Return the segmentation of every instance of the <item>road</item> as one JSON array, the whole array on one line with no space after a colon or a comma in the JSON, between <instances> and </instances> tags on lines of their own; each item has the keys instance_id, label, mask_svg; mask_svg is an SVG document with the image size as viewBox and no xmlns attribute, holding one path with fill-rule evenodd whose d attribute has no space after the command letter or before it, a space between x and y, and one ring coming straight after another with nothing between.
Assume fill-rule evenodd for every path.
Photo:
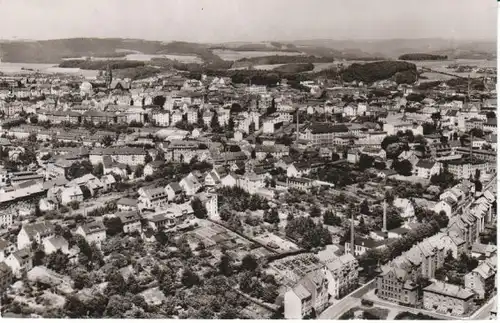
<instances>
[{"instance_id":1,"label":"road","mask_svg":"<svg viewBox=\"0 0 500 323\"><path fill-rule=\"evenodd\" d=\"M319 315L318 319L336 319L351 308L361 304L361 299L362 295L370 290L373 286L374 280L372 280L362 286L349 294L343 298L339 300L333 300L333 303L325 310Z\"/></svg>"},{"instance_id":2,"label":"road","mask_svg":"<svg viewBox=\"0 0 500 323\"><path fill-rule=\"evenodd\" d=\"M475 320L485 320L489 319L490 312L494 305L497 300L497 296L494 296L488 303L481 308L475 313L470 317L470 319Z\"/></svg>"}]
</instances>

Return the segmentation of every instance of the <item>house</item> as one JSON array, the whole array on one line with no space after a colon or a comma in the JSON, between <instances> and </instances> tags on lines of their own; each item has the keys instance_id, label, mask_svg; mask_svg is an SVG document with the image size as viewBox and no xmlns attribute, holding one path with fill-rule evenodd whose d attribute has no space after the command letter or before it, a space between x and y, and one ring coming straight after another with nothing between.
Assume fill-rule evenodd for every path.
<instances>
[{"instance_id":1,"label":"house","mask_svg":"<svg viewBox=\"0 0 500 323\"><path fill-rule=\"evenodd\" d=\"M202 186L197 177L192 174L194 173L190 173L179 182L180 187L181 187L186 194L188 196L192 196L198 192L202 187Z\"/></svg>"},{"instance_id":2,"label":"house","mask_svg":"<svg viewBox=\"0 0 500 323\"><path fill-rule=\"evenodd\" d=\"M183 190L179 183L175 182L171 182L165 187L165 191L167 195L168 201L172 201L183 192Z\"/></svg>"},{"instance_id":3,"label":"house","mask_svg":"<svg viewBox=\"0 0 500 323\"><path fill-rule=\"evenodd\" d=\"M118 211L132 211L137 210L137 200L128 198L120 198L116 203Z\"/></svg>"},{"instance_id":4,"label":"house","mask_svg":"<svg viewBox=\"0 0 500 323\"><path fill-rule=\"evenodd\" d=\"M471 256L475 258L481 258L483 259L488 258L497 253L497 247L496 245L488 244L489 245L478 243L474 243L471 248Z\"/></svg>"},{"instance_id":5,"label":"house","mask_svg":"<svg viewBox=\"0 0 500 323\"><path fill-rule=\"evenodd\" d=\"M315 270L307 274L292 288L285 292L284 297L284 313L285 319L301 319L317 315L323 311L328 305L328 281L321 270Z\"/></svg>"},{"instance_id":6,"label":"house","mask_svg":"<svg viewBox=\"0 0 500 323\"><path fill-rule=\"evenodd\" d=\"M108 192L112 190L115 186L116 185L116 181L115 177L111 174L106 174L108 175L103 175L100 179L100 181L102 185L102 191L104 192Z\"/></svg>"},{"instance_id":7,"label":"house","mask_svg":"<svg viewBox=\"0 0 500 323\"><path fill-rule=\"evenodd\" d=\"M218 198L217 194L213 193L202 193L198 195L198 197L205 207L207 211L207 216L210 218L218 218L219 215L218 210L219 210L218 205Z\"/></svg>"},{"instance_id":8,"label":"house","mask_svg":"<svg viewBox=\"0 0 500 323\"><path fill-rule=\"evenodd\" d=\"M439 313L450 314L456 316L461 316L469 313L473 306L474 292L469 289L439 281L436 281L423 289L423 305L424 309Z\"/></svg>"},{"instance_id":9,"label":"house","mask_svg":"<svg viewBox=\"0 0 500 323\"><path fill-rule=\"evenodd\" d=\"M20 278L23 274L28 272L33 268L32 257L29 249L25 248L17 251L9 255L5 260L5 264L9 266L12 272L15 277Z\"/></svg>"},{"instance_id":10,"label":"house","mask_svg":"<svg viewBox=\"0 0 500 323\"><path fill-rule=\"evenodd\" d=\"M414 175L421 178L425 179L429 179L432 177L431 176L439 174L440 168L439 164L435 162L431 161L424 160L420 160L415 164L414 169Z\"/></svg>"},{"instance_id":11,"label":"house","mask_svg":"<svg viewBox=\"0 0 500 323\"><path fill-rule=\"evenodd\" d=\"M77 228L76 233L84 237L88 244L95 243L100 248L101 243L106 240L106 229L102 222L96 221L92 222L86 223L81 225Z\"/></svg>"},{"instance_id":12,"label":"house","mask_svg":"<svg viewBox=\"0 0 500 323\"><path fill-rule=\"evenodd\" d=\"M46 255L50 254L59 250L63 253L65 254L69 254L69 244L67 240L61 236L54 236L52 237L44 240L43 243L44 251Z\"/></svg>"},{"instance_id":13,"label":"house","mask_svg":"<svg viewBox=\"0 0 500 323\"><path fill-rule=\"evenodd\" d=\"M66 205L72 202L79 202L77 203L83 202L84 198L83 193L79 185L74 185L67 187L63 188L60 192L60 200L63 205Z\"/></svg>"},{"instance_id":14,"label":"house","mask_svg":"<svg viewBox=\"0 0 500 323\"><path fill-rule=\"evenodd\" d=\"M141 205L145 208L149 208L150 209L154 208L159 207L167 203L167 194L164 188L160 187L154 188L145 188L143 187L138 190L139 196L138 200Z\"/></svg>"},{"instance_id":15,"label":"house","mask_svg":"<svg viewBox=\"0 0 500 323\"><path fill-rule=\"evenodd\" d=\"M149 163L144 167L144 171L143 172L144 176L153 176L153 175L164 163L164 161L158 160L157 161L153 161Z\"/></svg>"},{"instance_id":16,"label":"house","mask_svg":"<svg viewBox=\"0 0 500 323\"><path fill-rule=\"evenodd\" d=\"M406 221L411 222L416 222L415 210L413 205L409 199L403 198L397 198L393 200L393 205L401 210L400 216Z\"/></svg>"},{"instance_id":17,"label":"house","mask_svg":"<svg viewBox=\"0 0 500 323\"><path fill-rule=\"evenodd\" d=\"M123 226L123 232L125 233L136 232L134 231L140 232L142 228L141 222L141 218L140 217L136 211L130 211L128 212L121 212L116 215L120 220Z\"/></svg>"},{"instance_id":18,"label":"house","mask_svg":"<svg viewBox=\"0 0 500 323\"><path fill-rule=\"evenodd\" d=\"M17 247L19 250L25 248L30 248L34 241L39 245L43 244L43 241L54 236L55 228L53 224L49 222L41 222L28 224L23 225L17 236Z\"/></svg>"},{"instance_id":19,"label":"house","mask_svg":"<svg viewBox=\"0 0 500 323\"><path fill-rule=\"evenodd\" d=\"M301 177L307 175L311 172L311 165L307 163L294 163L287 167L287 177Z\"/></svg>"},{"instance_id":20,"label":"house","mask_svg":"<svg viewBox=\"0 0 500 323\"><path fill-rule=\"evenodd\" d=\"M496 273L497 269L496 256L495 256L493 261L485 261L481 263L474 269L470 272L464 276L465 287L475 292L476 294L476 298L483 299L490 295L495 287L496 283Z\"/></svg>"},{"instance_id":21,"label":"house","mask_svg":"<svg viewBox=\"0 0 500 323\"><path fill-rule=\"evenodd\" d=\"M345 254L335 259L333 259L325 263L326 266L325 275L328 281L328 291L331 297L339 299L348 294L358 286L358 260L351 254Z\"/></svg>"},{"instance_id":22,"label":"house","mask_svg":"<svg viewBox=\"0 0 500 323\"><path fill-rule=\"evenodd\" d=\"M6 290L11 286L14 281L14 277L13 273L11 269L4 261L0 262L0 296L3 296Z\"/></svg>"},{"instance_id":23,"label":"house","mask_svg":"<svg viewBox=\"0 0 500 323\"><path fill-rule=\"evenodd\" d=\"M221 182L222 186L227 187L232 187L236 186L239 178L239 176L235 174L231 173L229 173L221 179Z\"/></svg>"},{"instance_id":24,"label":"house","mask_svg":"<svg viewBox=\"0 0 500 323\"><path fill-rule=\"evenodd\" d=\"M449 199L443 200L442 200L436 203L433 208L433 211L439 214L442 210L446 214L448 218L451 218L453 213L454 207L452 206L456 205L456 201L455 203L452 199L447 198Z\"/></svg>"},{"instance_id":25,"label":"house","mask_svg":"<svg viewBox=\"0 0 500 323\"><path fill-rule=\"evenodd\" d=\"M355 238L355 245L354 254L355 256L359 256L367 252L368 250L373 249L378 249L385 248L387 244L390 241L386 240L375 240L371 238ZM346 241L345 246L345 253L351 253L351 245L350 241Z\"/></svg>"}]
</instances>

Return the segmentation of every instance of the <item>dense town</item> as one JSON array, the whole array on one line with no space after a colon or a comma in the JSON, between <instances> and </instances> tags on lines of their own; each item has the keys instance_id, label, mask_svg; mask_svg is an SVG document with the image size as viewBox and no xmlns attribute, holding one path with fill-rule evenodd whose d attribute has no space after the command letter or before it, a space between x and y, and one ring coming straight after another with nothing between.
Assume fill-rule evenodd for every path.
<instances>
[{"instance_id":1,"label":"dense town","mask_svg":"<svg viewBox=\"0 0 500 323\"><path fill-rule=\"evenodd\" d=\"M76 75L32 73L0 76L0 273L1 309L3 317L136 318L211 318L428 319L496 319L497 228L496 161L497 139L496 92L486 77L482 89L472 88L469 80L443 82L428 90L420 79L413 84L398 84L388 79L371 83L341 81L320 77L291 86L286 78L271 85L234 82L231 77L173 71L140 80L119 79L110 66L91 81Z\"/></svg>"}]
</instances>

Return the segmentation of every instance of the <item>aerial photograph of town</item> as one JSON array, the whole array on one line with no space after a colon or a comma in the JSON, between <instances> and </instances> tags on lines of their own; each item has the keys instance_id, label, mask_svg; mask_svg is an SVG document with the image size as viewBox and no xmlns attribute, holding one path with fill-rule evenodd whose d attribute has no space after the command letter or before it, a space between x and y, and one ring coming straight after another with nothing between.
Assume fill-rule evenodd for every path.
<instances>
[{"instance_id":1,"label":"aerial photograph of town","mask_svg":"<svg viewBox=\"0 0 500 323\"><path fill-rule=\"evenodd\" d=\"M1 318L138 319L497 320L497 1L491 0L135 0L0 0L0 314Z\"/></svg>"}]
</instances>

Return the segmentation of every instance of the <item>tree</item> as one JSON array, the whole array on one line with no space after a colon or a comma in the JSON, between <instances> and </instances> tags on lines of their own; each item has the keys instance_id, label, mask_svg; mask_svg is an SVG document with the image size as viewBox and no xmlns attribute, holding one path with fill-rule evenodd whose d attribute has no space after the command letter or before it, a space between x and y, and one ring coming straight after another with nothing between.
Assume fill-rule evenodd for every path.
<instances>
[{"instance_id":1,"label":"tree","mask_svg":"<svg viewBox=\"0 0 500 323\"><path fill-rule=\"evenodd\" d=\"M35 115L34 115L29 118L31 119L29 119L31 124L37 124L38 122L38 117Z\"/></svg>"},{"instance_id":2,"label":"tree","mask_svg":"<svg viewBox=\"0 0 500 323\"><path fill-rule=\"evenodd\" d=\"M220 273L225 276L230 276L233 272L233 270L231 262L232 262L230 257L226 254L223 254L218 265L218 268Z\"/></svg>"},{"instance_id":3,"label":"tree","mask_svg":"<svg viewBox=\"0 0 500 323\"><path fill-rule=\"evenodd\" d=\"M94 167L93 174L93 175L99 178L103 176L104 172L104 168L103 163L99 163Z\"/></svg>"},{"instance_id":4,"label":"tree","mask_svg":"<svg viewBox=\"0 0 500 323\"><path fill-rule=\"evenodd\" d=\"M35 251L33 258L33 266L40 266L44 264L44 262L45 254L43 250L39 249Z\"/></svg>"},{"instance_id":5,"label":"tree","mask_svg":"<svg viewBox=\"0 0 500 323\"><path fill-rule=\"evenodd\" d=\"M144 172L144 165L140 164L136 166L134 173L135 178L139 178L143 176Z\"/></svg>"},{"instance_id":6,"label":"tree","mask_svg":"<svg viewBox=\"0 0 500 323\"><path fill-rule=\"evenodd\" d=\"M191 269L187 268L188 269L185 269L182 275L181 281L183 285L187 287L191 287L199 284L200 283L200 279L197 274L194 273Z\"/></svg>"},{"instance_id":7,"label":"tree","mask_svg":"<svg viewBox=\"0 0 500 323\"><path fill-rule=\"evenodd\" d=\"M112 137L108 135L105 135L101 140L101 144L106 147L108 147L112 145L114 141Z\"/></svg>"},{"instance_id":8,"label":"tree","mask_svg":"<svg viewBox=\"0 0 500 323\"><path fill-rule=\"evenodd\" d=\"M253 255L249 254L246 254L242 260L242 264L241 266L242 270L249 271L254 271L258 268L258 264L257 261Z\"/></svg>"},{"instance_id":9,"label":"tree","mask_svg":"<svg viewBox=\"0 0 500 323\"><path fill-rule=\"evenodd\" d=\"M233 118L231 116L228 121L227 127L227 131L232 132L234 131L235 123Z\"/></svg>"},{"instance_id":10,"label":"tree","mask_svg":"<svg viewBox=\"0 0 500 323\"><path fill-rule=\"evenodd\" d=\"M50 254L45 257L45 263L46 267L58 273L63 274L65 271L69 263L69 259L68 255L64 254L59 248L57 251Z\"/></svg>"},{"instance_id":11,"label":"tree","mask_svg":"<svg viewBox=\"0 0 500 323\"><path fill-rule=\"evenodd\" d=\"M359 167L362 171L372 167L374 162L374 157L365 154L361 154L359 161Z\"/></svg>"},{"instance_id":12,"label":"tree","mask_svg":"<svg viewBox=\"0 0 500 323\"><path fill-rule=\"evenodd\" d=\"M254 149L251 151L251 157L252 159L256 159L256 153Z\"/></svg>"},{"instance_id":13,"label":"tree","mask_svg":"<svg viewBox=\"0 0 500 323\"><path fill-rule=\"evenodd\" d=\"M279 223L280 221L279 215L277 209L275 208L273 208L268 211L266 210L264 214L264 221L272 224Z\"/></svg>"},{"instance_id":14,"label":"tree","mask_svg":"<svg viewBox=\"0 0 500 323\"><path fill-rule=\"evenodd\" d=\"M30 142L35 142L37 141L37 137L36 133L33 133L29 134L29 135L27 139Z\"/></svg>"},{"instance_id":15,"label":"tree","mask_svg":"<svg viewBox=\"0 0 500 323\"><path fill-rule=\"evenodd\" d=\"M400 142L400 138L398 136L390 135L391 136L387 136L382 140L381 144L381 148L385 150L387 150L387 147L392 144Z\"/></svg>"},{"instance_id":16,"label":"tree","mask_svg":"<svg viewBox=\"0 0 500 323\"><path fill-rule=\"evenodd\" d=\"M328 210L324 212L323 217L323 222L325 225L340 226L342 222L341 218L335 215L332 211Z\"/></svg>"},{"instance_id":17,"label":"tree","mask_svg":"<svg viewBox=\"0 0 500 323\"><path fill-rule=\"evenodd\" d=\"M195 197L191 202L191 206L193 210L195 217L202 219L207 218L207 212L206 208L203 204L199 198Z\"/></svg>"},{"instance_id":18,"label":"tree","mask_svg":"<svg viewBox=\"0 0 500 323\"><path fill-rule=\"evenodd\" d=\"M360 204L360 213L362 214L369 215L370 213L368 202L366 199Z\"/></svg>"},{"instance_id":19,"label":"tree","mask_svg":"<svg viewBox=\"0 0 500 323\"><path fill-rule=\"evenodd\" d=\"M125 281L122 275L117 269L114 269L108 274L106 279L108 283L106 287L106 295L110 296L115 295L123 295L125 294L127 290L127 286Z\"/></svg>"},{"instance_id":20,"label":"tree","mask_svg":"<svg viewBox=\"0 0 500 323\"><path fill-rule=\"evenodd\" d=\"M110 236L113 236L119 234L123 232L123 225L119 217L113 217L111 218L105 218L103 222L106 228L106 234Z\"/></svg>"},{"instance_id":21,"label":"tree","mask_svg":"<svg viewBox=\"0 0 500 323\"><path fill-rule=\"evenodd\" d=\"M413 166L410 161L406 160L398 161L400 160L394 160L392 167L398 174L405 176L411 176L412 174L412 168Z\"/></svg>"},{"instance_id":22,"label":"tree","mask_svg":"<svg viewBox=\"0 0 500 323\"><path fill-rule=\"evenodd\" d=\"M310 211L310 216L314 218L322 216L321 215L321 210L315 205L313 205Z\"/></svg>"},{"instance_id":23,"label":"tree","mask_svg":"<svg viewBox=\"0 0 500 323\"><path fill-rule=\"evenodd\" d=\"M214 111L210 122L210 126L213 132L220 132L220 124L218 118L217 112Z\"/></svg>"},{"instance_id":24,"label":"tree","mask_svg":"<svg viewBox=\"0 0 500 323\"><path fill-rule=\"evenodd\" d=\"M473 137L477 137L480 138L484 137L484 133L483 130L482 130L478 128L475 128L471 129L469 133L472 134Z\"/></svg>"},{"instance_id":25,"label":"tree","mask_svg":"<svg viewBox=\"0 0 500 323\"><path fill-rule=\"evenodd\" d=\"M153 159L149 153L146 153L145 160L145 164L147 164L153 161Z\"/></svg>"}]
</instances>

